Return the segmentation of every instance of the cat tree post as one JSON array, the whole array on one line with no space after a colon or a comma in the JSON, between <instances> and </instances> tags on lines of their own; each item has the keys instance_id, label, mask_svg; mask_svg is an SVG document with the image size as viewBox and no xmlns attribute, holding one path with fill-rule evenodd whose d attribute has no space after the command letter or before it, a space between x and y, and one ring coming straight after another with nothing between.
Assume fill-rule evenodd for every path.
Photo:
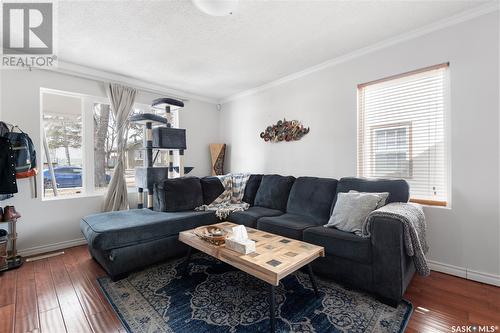
<instances>
[{"instance_id":1,"label":"cat tree post","mask_svg":"<svg viewBox=\"0 0 500 333\"><path fill-rule=\"evenodd\" d=\"M169 150L168 153L169 158L168 171L169 171L168 178L173 178L174 176L174 164L173 166L174 160L173 150Z\"/></svg>"},{"instance_id":2,"label":"cat tree post","mask_svg":"<svg viewBox=\"0 0 500 333\"><path fill-rule=\"evenodd\" d=\"M184 150L182 149L180 150L179 151L179 176L182 177L184 176Z\"/></svg>"},{"instance_id":3,"label":"cat tree post","mask_svg":"<svg viewBox=\"0 0 500 333\"><path fill-rule=\"evenodd\" d=\"M145 130L146 150L146 158L144 162L144 167L149 168L153 168L153 139L152 126L152 122L146 122ZM147 208L153 208L153 184L147 183ZM143 201L137 206L143 206Z\"/></svg>"}]
</instances>

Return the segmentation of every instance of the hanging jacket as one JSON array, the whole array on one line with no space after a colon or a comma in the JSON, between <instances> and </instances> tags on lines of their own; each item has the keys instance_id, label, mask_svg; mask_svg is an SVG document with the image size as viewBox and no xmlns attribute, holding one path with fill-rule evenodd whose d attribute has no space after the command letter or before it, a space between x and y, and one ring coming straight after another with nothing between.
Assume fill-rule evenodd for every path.
<instances>
[{"instance_id":1,"label":"hanging jacket","mask_svg":"<svg viewBox=\"0 0 500 333\"><path fill-rule=\"evenodd\" d=\"M0 194L10 194L17 193L18 191L16 179L16 168L14 154L10 140L4 137L0 137Z\"/></svg>"}]
</instances>

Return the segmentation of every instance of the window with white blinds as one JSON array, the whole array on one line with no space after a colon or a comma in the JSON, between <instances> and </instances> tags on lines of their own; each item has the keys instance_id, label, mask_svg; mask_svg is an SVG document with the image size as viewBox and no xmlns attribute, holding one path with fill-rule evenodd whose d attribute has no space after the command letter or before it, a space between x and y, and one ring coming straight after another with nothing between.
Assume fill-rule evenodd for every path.
<instances>
[{"instance_id":1,"label":"window with white blinds","mask_svg":"<svg viewBox=\"0 0 500 333\"><path fill-rule=\"evenodd\" d=\"M448 176L446 122L445 112L447 105L448 73L448 64L443 64L359 85L358 94L358 176L372 178L403 178L409 182L411 201L444 206L448 204Z\"/></svg>"}]
</instances>

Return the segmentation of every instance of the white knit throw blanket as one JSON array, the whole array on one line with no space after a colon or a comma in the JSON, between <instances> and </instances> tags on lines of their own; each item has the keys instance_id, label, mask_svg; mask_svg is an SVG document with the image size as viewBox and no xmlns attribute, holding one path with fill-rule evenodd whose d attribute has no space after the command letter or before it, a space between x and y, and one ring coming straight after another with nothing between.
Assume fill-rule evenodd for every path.
<instances>
[{"instance_id":1,"label":"white knit throw blanket","mask_svg":"<svg viewBox=\"0 0 500 333\"><path fill-rule=\"evenodd\" d=\"M207 210L215 211L216 216L222 221L226 219L232 212L239 211L243 211L249 209L249 204L242 201L246 184L249 178L250 174L230 174L219 177L225 189L224 192L209 205L203 205L194 209L198 211L209 211Z\"/></svg>"},{"instance_id":2,"label":"white knit throw blanket","mask_svg":"<svg viewBox=\"0 0 500 333\"><path fill-rule=\"evenodd\" d=\"M382 207L372 212L367 218L362 228L362 237L370 237L370 224L378 217L384 217L399 221L403 224L404 242L407 255L412 257L418 274L424 276L429 276L430 270L425 255L429 249L426 240L426 225L425 216L422 207L419 205L407 203L395 202Z\"/></svg>"}]
</instances>

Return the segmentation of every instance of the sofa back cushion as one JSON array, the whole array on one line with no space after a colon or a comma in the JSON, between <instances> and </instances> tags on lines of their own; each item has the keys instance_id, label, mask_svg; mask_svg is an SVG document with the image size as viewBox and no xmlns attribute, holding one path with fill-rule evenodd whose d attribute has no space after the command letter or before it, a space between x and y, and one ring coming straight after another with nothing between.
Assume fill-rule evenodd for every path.
<instances>
[{"instance_id":1,"label":"sofa back cushion","mask_svg":"<svg viewBox=\"0 0 500 333\"><path fill-rule=\"evenodd\" d=\"M218 177L212 176L208 176L200 179L202 189L203 201L205 205L209 205L218 197L223 193L225 189L221 181Z\"/></svg>"},{"instance_id":2,"label":"sofa back cushion","mask_svg":"<svg viewBox=\"0 0 500 333\"><path fill-rule=\"evenodd\" d=\"M154 184L153 207L154 211L173 212L192 210L197 207L203 205L203 193L200 179L196 177L183 177L181 178L167 179Z\"/></svg>"},{"instance_id":3,"label":"sofa back cushion","mask_svg":"<svg viewBox=\"0 0 500 333\"><path fill-rule=\"evenodd\" d=\"M249 178L245 187L244 194L242 201L247 203L253 206L255 200L256 194L260 186L263 176L262 174L252 174Z\"/></svg>"},{"instance_id":4,"label":"sofa back cushion","mask_svg":"<svg viewBox=\"0 0 500 333\"><path fill-rule=\"evenodd\" d=\"M409 198L409 185L405 180L401 179L390 180L388 179L369 179L350 177L340 178L337 187L337 193L346 193L352 190L360 192L389 192L389 196L386 201L386 203L397 202L408 202ZM337 198L336 195L332 207L332 212Z\"/></svg>"},{"instance_id":5,"label":"sofa back cushion","mask_svg":"<svg viewBox=\"0 0 500 333\"><path fill-rule=\"evenodd\" d=\"M310 177L298 177L295 181L291 189L287 205L287 212L312 218L319 225L324 224L328 221L333 200L336 195L337 179Z\"/></svg>"},{"instance_id":6,"label":"sofa back cushion","mask_svg":"<svg viewBox=\"0 0 500 333\"><path fill-rule=\"evenodd\" d=\"M254 205L282 211L285 212L290 190L295 180L294 176L268 175L264 175L263 177L255 198Z\"/></svg>"}]
</instances>

